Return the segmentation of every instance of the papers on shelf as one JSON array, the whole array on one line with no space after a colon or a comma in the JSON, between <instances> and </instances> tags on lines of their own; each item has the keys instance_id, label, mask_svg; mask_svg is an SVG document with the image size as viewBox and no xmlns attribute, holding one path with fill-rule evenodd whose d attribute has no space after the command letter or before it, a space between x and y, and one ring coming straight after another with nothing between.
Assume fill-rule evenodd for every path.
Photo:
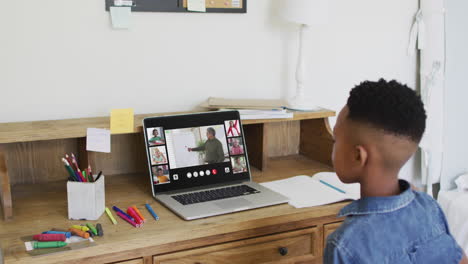
<instances>
[{"instance_id":1,"label":"papers on shelf","mask_svg":"<svg viewBox=\"0 0 468 264\"><path fill-rule=\"evenodd\" d=\"M289 204L297 208L316 206L333 203L345 200L356 200L360 198L360 186L358 183L352 184L345 184L341 182L335 173L329 172L323 172L310 176L302 175L276 181L261 183L264 186L289 198L290 199ZM320 181L321 180L335 187L344 191L346 193L342 193L333 188L328 186Z\"/></svg>"},{"instance_id":2,"label":"papers on shelf","mask_svg":"<svg viewBox=\"0 0 468 264\"><path fill-rule=\"evenodd\" d=\"M286 100L278 99L231 99L223 98L209 97L207 101L203 102L200 106L208 109L217 110L237 110L240 112L241 118L245 120L254 119L286 119L294 117L294 112L315 112L325 110L321 108L313 111L298 110L290 108Z\"/></svg>"},{"instance_id":3,"label":"papers on shelf","mask_svg":"<svg viewBox=\"0 0 468 264\"><path fill-rule=\"evenodd\" d=\"M243 109L260 109L265 110L278 109L282 109L288 106L287 101L279 99L275 100L265 99L232 99L211 97L200 106L212 109L228 108Z\"/></svg>"},{"instance_id":4,"label":"papers on shelf","mask_svg":"<svg viewBox=\"0 0 468 264\"><path fill-rule=\"evenodd\" d=\"M240 112L241 119L245 120L252 119L277 119L292 118L294 114L283 109L279 110L267 110L245 109L235 109ZM221 109L224 110L234 110L232 109Z\"/></svg>"}]
</instances>

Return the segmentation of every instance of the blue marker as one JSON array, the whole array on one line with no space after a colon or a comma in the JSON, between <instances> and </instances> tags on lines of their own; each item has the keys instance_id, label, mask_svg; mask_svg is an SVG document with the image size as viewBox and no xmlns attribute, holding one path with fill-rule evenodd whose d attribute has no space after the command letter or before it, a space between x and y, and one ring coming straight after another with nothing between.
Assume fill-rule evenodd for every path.
<instances>
[{"instance_id":1,"label":"blue marker","mask_svg":"<svg viewBox=\"0 0 468 264\"><path fill-rule=\"evenodd\" d=\"M67 237L65 238L70 238L71 236L71 232L57 231L45 231L47 232L42 232L42 234L63 234Z\"/></svg>"},{"instance_id":2,"label":"blue marker","mask_svg":"<svg viewBox=\"0 0 468 264\"><path fill-rule=\"evenodd\" d=\"M118 207L114 206L112 207L114 211L119 212L123 214L133 221L135 221L135 219L120 209Z\"/></svg>"},{"instance_id":3,"label":"blue marker","mask_svg":"<svg viewBox=\"0 0 468 264\"><path fill-rule=\"evenodd\" d=\"M159 218L152 208L149 204L145 204L145 205L147 209L155 219L155 220L159 220Z\"/></svg>"},{"instance_id":4,"label":"blue marker","mask_svg":"<svg viewBox=\"0 0 468 264\"><path fill-rule=\"evenodd\" d=\"M337 191L342 193L346 193L346 192L326 182L322 180L319 180L321 183Z\"/></svg>"}]
</instances>

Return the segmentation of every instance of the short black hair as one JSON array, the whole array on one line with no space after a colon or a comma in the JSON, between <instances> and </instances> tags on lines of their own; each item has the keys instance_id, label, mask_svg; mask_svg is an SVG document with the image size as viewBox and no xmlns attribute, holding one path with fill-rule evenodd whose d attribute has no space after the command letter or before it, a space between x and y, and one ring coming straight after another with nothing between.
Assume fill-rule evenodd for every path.
<instances>
[{"instance_id":1,"label":"short black hair","mask_svg":"<svg viewBox=\"0 0 468 264\"><path fill-rule=\"evenodd\" d=\"M208 126L207 131L214 136L216 136L216 132L214 128L210 127L209 128Z\"/></svg>"},{"instance_id":2,"label":"short black hair","mask_svg":"<svg viewBox=\"0 0 468 264\"><path fill-rule=\"evenodd\" d=\"M423 103L419 95L413 90L406 85L404 85L394 80L388 82L381 78L378 82L365 81L354 87L351 91L347 103L349 110L348 118L354 121L363 122L392 134L406 137L419 144L425 130L426 115Z\"/></svg>"}]
</instances>

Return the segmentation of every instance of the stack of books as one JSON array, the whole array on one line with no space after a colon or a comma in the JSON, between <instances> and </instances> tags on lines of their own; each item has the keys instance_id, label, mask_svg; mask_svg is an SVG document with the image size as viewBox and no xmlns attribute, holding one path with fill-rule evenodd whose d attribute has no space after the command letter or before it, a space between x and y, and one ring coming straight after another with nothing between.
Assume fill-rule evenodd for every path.
<instances>
[{"instance_id":1,"label":"stack of books","mask_svg":"<svg viewBox=\"0 0 468 264\"><path fill-rule=\"evenodd\" d=\"M242 120L255 119L284 119L293 117L293 113L287 110L288 105L285 100L271 100L249 99L230 99L210 97L206 102L200 106L213 110L239 110Z\"/></svg>"}]
</instances>

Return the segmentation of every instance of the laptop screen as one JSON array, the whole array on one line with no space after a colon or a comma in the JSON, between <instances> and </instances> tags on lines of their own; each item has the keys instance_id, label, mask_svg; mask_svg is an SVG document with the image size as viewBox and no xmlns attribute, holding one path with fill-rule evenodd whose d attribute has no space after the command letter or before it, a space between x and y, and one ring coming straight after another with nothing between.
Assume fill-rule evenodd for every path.
<instances>
[{"instance_id":1,"label":"laptop screen","mask_svg":"<svg viewBox=\"0 0 468 264\"><path fill-rule=\"evenodd\" d=\"M169 116L147 118L143 120L148 162L150 170L151 182L153 189L153 194L169 191L240 180L250 180L250 174L248 160L241 122L237 111L222 111L196 114Z\"/></svg>"}]
</instances>

